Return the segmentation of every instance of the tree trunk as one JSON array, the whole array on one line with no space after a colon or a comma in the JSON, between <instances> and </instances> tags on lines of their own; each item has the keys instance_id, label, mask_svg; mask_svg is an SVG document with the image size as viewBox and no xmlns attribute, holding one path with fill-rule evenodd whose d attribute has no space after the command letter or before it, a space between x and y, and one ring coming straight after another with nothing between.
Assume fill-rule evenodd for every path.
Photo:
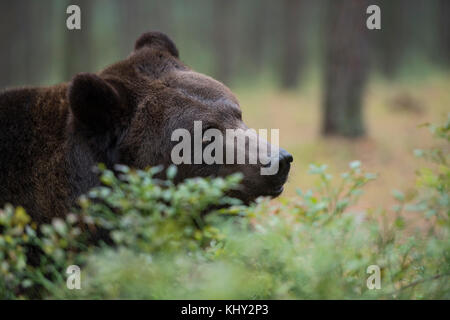
<instances>
[{"instance_id":1,"label":"tree trunk","mask_svg":"<svg viewBox=\"0 0 450 320\"><path fill-rule=\"evenodd\" d=\"M13 53L13 42L14 28L13 24L15 11L16 2L12 2L0 1L0 37L2 40L2 48L0 51L0 90L12 85L13 70L12 69L13 65L12 61Z\"/></svg>"},{"instance_id":2,"label":"tree trunk","mask_svg":"<svg viewBox=\"0 0 450 320\"><path fill-rule=\"evenodd\" d=\"M93 20L93 1L87 0L78 0L70 2L70 4L74 4L79 6L81 10L81 30L69 30L64 26L64 54L63 77L63 81L69 81L76 73L85 72L93 72L93 55L91 41L91 32L93 28L92 24Z\"/></svg>"},{"instance_id":3,"label":"tree trunk","mask_svg":"<svg viewBox=\"0 0 450 320\"><path fill-rule=\"evenodd\" d=\"M407 18L405 14L411 4L407 1L403 0L396 0L394 1L379 1L375 3L381 7L382 23L382 29L372 33L372 34L376 36L372 50L376 52L379 60L382 73L388 78L392 79L396 74L404 57L405 49L405 45L410 41L407 28L408 24Z\"/></svg>"},{"instance_id":4,"label":"tree trunk","mask_svg":"<svg viewBox=\"0 0 450 320\"><path fill-rule=\"evenodd\" d=\"M267 0L254 0L249 4L251 5L249 9L250 13L247 13L248 18L246 19L245 24L249 36L241 39L246 50L246 59L255 73L261 73L264 60L263 61L265 44L267 42L268 32L266 25L269 18L268 11L268 5Z\"/></svg>"},{"instance_id":5,"label":"tree trunk","mask_svg":"<svg viewBox=\"0 0 450 320\"><path fill-rule=\"evenodd\" d=\"M283 0L282 6L283 6L283 28L282 32L283 36L282 68L281 73L281 82L282 88L287 89L295 88L298 84L300 70L303 64L304 56L304 41L302 38L301 26L304 15L302 15L305 4L303 0Z\"/></svg>"},{"instance_id":6,"label":"tree trunk","mask_svg":"<svg viewBox=\"0 0 450 320\"><path fill-rule=\"evenodd\" d=\"M446 67L450 67L450 8L450 0L440 0L438 5L439 15L438 19L439 23L439 36L440 52L441 58Z\"/></svg>"},{"instance_id":7,"label":"tree trunk","mask_svg":"<svg viewBox=\"0 0 450 320\"><path fill-rule=\"evenodd\" d=\"M216 0L214 3L214 24L213 37L215 56L217 60L217 68L215 73L215 77L226 84L229 84L231 79L232 73L233 59L232 55L233 51L233 34L232 30L233 20L232 16L235 5L234 0Z\"/></svg>"},{"instance_id":8,"label":"tree trunk","mask_svg":"<svg viewBox=\"0 0 450 320\"><path fill-rule=\"evenodd\" d=\"M142 22L142 13L146 12L142 2L138 0L132 1L117 0L117 5L119 18L120 28L120 51L122 56L126 56L133 51L134 43L141 33L143 33L144 29Z\"/></svg>"},{"instance_id":9,"label":"tree trunk","mask_svg":"<svg viewBox=\"0 0 450 320\"><path fill-rule=\"evenodd\" d=\"M325 56L325 96L323 102L323 119L322 132L326 135L340 135L350 137L357 137L365 134L365 128L363 122L362 109L364 88L367 80L369 62L368 55L366 27L366 14L367 2L363 0L348 0L346 1L329 1L329 7L328 28L326 36L327 40Z\"/></svg>"},{"instance_id":10,"label":"tree trunk","mask_svg":"<svg viewBox=\"0 0 450 320\"><path fill-rule=\"evenodd\" d=\"M28 29L29 37L28 48L26 52L29 63L29 72L27 84L30 85L43 85L49 80L49 76L53 67L52 56L52 34L48 31L52 29L52 23L55 12L52 1L43 1L39 2L33 1L29 1L27 10L29 10L29 23L30 25Z\"/></svg>"},{"instance_id":11,"label":"tree trunk","mask_svg":"<svg viewBox=\"0 0 450 320\"><path fill-rule=\"evenodd\" d=\"M171 32L173 31L171 27L171 12L173 8L173 4L172 1L162 1L150 2L146 0L135 0L131 1L121 0L116 0L119 18L120 28L120 49L122 56L127 56L133 49L134 43L143 32L154 31L160 31L172 37Z\"/></svg>"}]
</instances>

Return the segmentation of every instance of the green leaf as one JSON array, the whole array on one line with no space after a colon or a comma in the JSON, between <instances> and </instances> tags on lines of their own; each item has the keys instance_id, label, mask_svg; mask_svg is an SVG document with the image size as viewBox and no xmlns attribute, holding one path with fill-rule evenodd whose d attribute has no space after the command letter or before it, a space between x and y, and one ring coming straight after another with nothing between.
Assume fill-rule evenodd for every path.
<instances>
[{"instance_id":1,"label":"green leaf","mask_svg":"<svg viewBox=\"0 0 450 320\"><path fill-rule=\"evenodd\" d=\"M167 176L167 177L169 180L173 180L175 177L177 173L177 167L174 165L170 165L167 170L166 172Z\"/></svg>"},{"instance_id":2,"label":"green leaf","mask_svg":"<svg viewBox=\"0 0 450 320\"><path fill-rule=\"evenodd\" d=\"M403 202L405 200L405 196L404 193L400 191L395 189L396 190L392 190L392 194L394 197L396 199L401 202Z\"/></svg>"},{"instance_id":3,"label":"green leaf","mask_svg":"<svg viewBox=\"0 0 450 320\"><path fill-rule=\"evenodd\" d=\"M358 160L357 160L350 162L349 166L351 168L349 169L355 170L361 167L361 162Z\"/></svg>"}]
</instances>

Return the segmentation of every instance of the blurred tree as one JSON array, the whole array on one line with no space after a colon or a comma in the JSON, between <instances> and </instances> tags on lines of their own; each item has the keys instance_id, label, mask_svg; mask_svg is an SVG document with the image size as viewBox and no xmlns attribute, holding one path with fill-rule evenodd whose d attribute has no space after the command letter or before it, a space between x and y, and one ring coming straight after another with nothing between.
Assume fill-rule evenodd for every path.
<instances>
[{"instance_id":1,"label":"blurred tree","mask_svg":"<svg viewBox=\"0 0 450 320\"><path fill-rule=\"evenodd\" d=\"M94 14L94 1L88 0L67 1L67 6L71 4L80 6L81 12L81 30L68 30L64 23L63 42L64 55L63 71L62 73L64 82L70 80L76 73L83 72L92 72L95 66L93 66L93 55L91 43L92 21Z\"/></svg>"},{"instance_id":2,"label":"blurred tree","mask_svg":"<svg viewBox=\"0 0 450 320\"><path fill-rule=\"evenodd\" d=\"M171 27L171 22L172 0L161 1L135 0L130 1L122 0L116 0L120 24L119 33L120 31L120 49L122 56L128 55L133 48L135 40L143 33L149 31L161 31L170 35Z\"/></svg>"},{"instance_id":3,"label":"blurred tree","mask_svg":"<svg viewBox=\"0 0 450 320\"><path fill-rule=\"evenodd\" d=\"M249 12L245 12L249 19L246 19L246 27L248 31L248 37L242 39L248 60L252 67L257 71L259 71L263 65L264 52L266 47L265 45L268 40L268 31L266 27L266 21L268 18L268 5L267 0L253 0L249 2Z\"/></svg>"},{"instance_id":4,"label":"blurred tree","mask_svg":"<svg viewBox=\"0 0 450 320\"><path fill-rule=\"evenodd\" d=\"M25 59L30 59L28 66L29 66L29 72L27 82L25 83L37 85L42 84L43 79L47 80L50 74L52 67L52 33L48 31L51 30L52 22L55 13L55 9L52 1L41 1L39 2L30 0L26 10L28 10L29 24L28 32L29 36L28 49L25 54ZM33 52L32 56L27 52ZM46 17L46 19L42 19L42 17Z\"/></svg>"},{"instance_id":5,"label":"blurred tree","mask_svg":"<svg viewBox=\"0 0 450 320\"><path fill-rule=\"evenodd\" d=\"M376 36L371 43L372 44L371 49L375 52L375 56L383 74L389 78L393 78L396 74L403 58L405 54L405 47L408 40L408 20L405 13L409 8L408 0L397 0L393 1L379 0L373 3L380 6L382 14L382 29L370 34Z\"/></svg>"},{"instance_id":6,"label":"blurred tree","mask_svg":"<svg viewBox=\"0 0 450 320\"><path fill-rule=\"evenodd\" d=\"M0 1L0 35L3 45L0 54L0 87L19 85L54 83L68 80L78 72L94 71L129 54L137 37L143 32L156 29L170 35L181 49L183 59L197 69L229 84L240 77L261 75L268 76L273 70L283 88L296 88L302 78L306 55L310 52L308 66L321 63L316 59L327 47L327 74L325 83L329 89L327 94L332 95L331 84L336 82L343 88L352 76L333 75L333 64L339 65L344 56L348 57L339 69L343 74L350 73L364 78L367 71L354 72L351 55L364 62L363 53L366 49L358 44L358 35L348 24L358 17L365 20L367 3L361 5L360 12L352 18L351 10L343 16L349 21L336 22L336 14L330 12L330 20L323 17L323 3L330 0L249 0L245 1L229 0L197 0L192 3L180 0L116 0L107 2L98 0L23 0ZM418 61L417 65L428 60L440 65L445 62L450 67L450 22L449 15L450 0L373 0L369 4L379 4L382 9L382 30L368 32L373 41L374 61L386 76L393 77L403 64L407 64L409 70L413 69L413 61ZM65 28L66 9L69 4L79 4L82 9L82 31L70 31ZM342 0L330 6L348 7L352 0ZM330 30L324 39L317 34L327 25ZM339 45L344 47L338 55L331 55ZM334 23L338 30L330 28L329 23ZM359 88L352 97L357 100ZM335 100L339 106L344 98ZM345 50L349 46L357 50Z\"/></svg>"},{"instance_id":7,"label":"blurred tree","mask_svg":"<svg viewBox=\"0 0 450 320\"><path fill-rule=\"evenodd\" d=\"M368 48L366 29L366 9L368 5L367 0L358 0L336 1L330 0L328 4L328 27L326 32L325 67L325 87L323 103L323 117L322 132L326 135L339 135L351 137L357 137L365 134L362 113L363 95L369 69Z\"/></svg>"},{"instance_id":8,"label":"blurred tree","mask_svg":"<svg viewBox=\"0 0 450 320\"><path fill-rule=\"evenodd\" d=\"M294 88L298 85L301 68L304 63L304 42L302 28L301 28L303 20L303 11L306 10L306 1L302 0L283 0L281 4L283 11L283 28L282 32L283 38L282 51L282 59L281 82L282 87L286 89L290 89Z\"/></svg>"},{"instance_id":9,"label":"blurred tree","mask_svg":"<svg viewBox=\"0 0 450 320\"><path fill-rule=\"evenodd\" d=\"M117 4L118 11L120 23L120 50L122 56L126 56L133 48L133 41L138 38L138 33L143 29L142 14L146 11L143 1L137 0L132 1L116 0Z\"/></svg>"},{"instance_id":10,"label":"blurred tree","mask_svg":"<svg viewBox=\"0 0 450 320\"><path fill-rule=\"evenodd\" d=\"M215 77L226 84L230 83L233 71L233 47L234 43L233 34L233 29L232 27L235 22L233 18L236 4L234 0L215 0L213 13L214 17L214 27L213 34L214 52L216 59L216 66Z\"/></svg>"},{"instance_id":11,"label":"blurred tree","mask_svg":"<svg viewBox=\"0 0 450 320\"><path fill-rule=\"evenodd\" d=\"M439 0L438 9L438 22L439 34L440 54L441 58L447 67L450 67L450 0Z\"/></svg>"},{"instance_id":12,"label":"blurred tree","mask_svg":"<svg viewBox=\"0 0 450 320\"><path fill-rule=\"evenodd\" d=\"M176 7L175 8L174 4L171 0L167 0L163 1L154 1L154 3L149 14L151 20L151 25L147 25L144 27L148 28L144 31L148 31L152 29L163 32L169 35L171 35L174 30L173 29L172 13Z\"/></svg>"},{"instance_id":13,"label":"blurred tree","mask_svg":"<svg viewBox=\"0 0 450 320\"><path fill-rule=\"evenodd\" d=\"M1 88L8 86L29 84L38 70L32 68L38 67L39 63L33 64L33 60L37 58L34 54L36 51L37 38L39 39L43 24L33 25L35 14L32 9L35 3L29 0L18 0L13 2L2 1L0 5L0 35L3 42L2 49L0 55L0 66L1 70L0 85ZM28 54L33 51L33 55Z\"/></svg>"},{"instance_id":14,"label":"blurred tree","mask_svg":"<svg viewBox=\"0 0 450 320\"><path fill-rule=\"evenodd\" d=\"M13 21L15 20L13 12L15 11L13 6L17 5L17 2L12 2L0 1L0 37L2 40L2 48L0 51L0 90L11 84L13 68L12 62L11 60L13 56L12 54L13 50L10 39L13 37Z\"/></svg>"}]
</instances>

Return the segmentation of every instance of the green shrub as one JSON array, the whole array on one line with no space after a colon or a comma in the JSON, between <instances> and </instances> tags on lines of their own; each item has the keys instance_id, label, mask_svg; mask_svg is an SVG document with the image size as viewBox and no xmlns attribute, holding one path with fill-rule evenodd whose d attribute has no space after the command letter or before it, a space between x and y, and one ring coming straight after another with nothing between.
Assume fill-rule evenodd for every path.
<instances>
[{"instance_id":1,"label":"green shrub","mask_svg":"<svg viewBox=\"0 0 450 320\"><path fill-rule=\"evenodd\" d=\"M364 212L355 212L354 206L365 185L376 177L363 171L359 161L351 162L348 172L335 179L327 173L326 166L311 165L310 173L318 176L318 186L315 190L299 191L297 197L275 201L260 199L252 206L244 206L237 200L226 196L228 190L238 188L239 175L224 178L190 179L176 185L172 182L177 170L171 167L167 172L168 180L164 181L155 178L158 168L141 171L119 166L115 168L119 175L100 166L102 186L94 189L80 200L80 209L63 220L57 219L50 225L40 226L39 233L22 208L7 207L0 214L0 255L1 259L0 298L24 298L41 297L62 298L183 299L188 298L221 299L411 299L450 298L449 183L448 145L439 148L415 153L432 161L430 168L419 170L417 191L407 198L400 190L393 193L399 204L391 212L378 208ZM82 290L67 290L65 282L65 269L72 264L81 265ZM368 278L367 269L372 264L381 268L381 289L369 290L366 284ZM411 211L421 212L428 225L427 231L414 230L408 215ZM441 127L430 126L431 131L449 143L449 123ZM38 263L31 264L27 251L34 246L40 250ZM91 235L101 230L108 240L93 243Z\"/></svg>"}]
</instances>

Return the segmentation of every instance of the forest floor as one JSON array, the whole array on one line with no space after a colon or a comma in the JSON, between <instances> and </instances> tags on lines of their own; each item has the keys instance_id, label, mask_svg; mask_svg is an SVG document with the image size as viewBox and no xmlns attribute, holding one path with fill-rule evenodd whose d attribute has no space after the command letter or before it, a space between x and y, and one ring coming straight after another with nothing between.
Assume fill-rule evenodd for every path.
<instances>
[{"instance_id":1,"label":"forest floor","mask_svg":"<svg viewBox=\"0 0 450 320\"><path fill-rule=\"evenodd\" d=\"M367 130L366 137L357 139L333 138L325 138L320 135L321 105L321 92L318 85L295 91L283 91L265 87L244 90L234 89L242 107L244 120L250 128L280 129L280 145L294 155L294 160L290 177L283 196L288 197L294 195L297 187L303 190L314 188L315 177L308 174L309 163L327 164L330 172L335 178L348 169L348 163L354 160L360 160L365 171L378 174L378 178L365 187L365 193L361 198L357 208L361 210L372 208L380 208L389 209L395 202L391 191L395 189L407 192L415 186L416 170L425 165L424 160L416 158L413 153L414 149L423 149L437 144L427 128L419 126L425 123L443 123L450 112L450 75L438 75L420 81L400 82L390 82L374 80L368 85L365 97L364 118Z\"/></svg>"}]
</instances>

